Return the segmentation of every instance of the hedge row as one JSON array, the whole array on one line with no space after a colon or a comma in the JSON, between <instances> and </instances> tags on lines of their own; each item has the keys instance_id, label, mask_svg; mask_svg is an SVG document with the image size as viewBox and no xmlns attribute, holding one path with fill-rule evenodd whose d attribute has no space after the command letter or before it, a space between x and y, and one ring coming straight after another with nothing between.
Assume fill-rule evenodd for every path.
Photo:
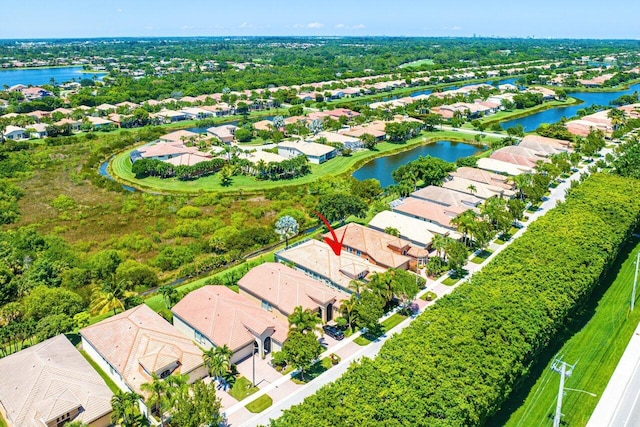
<instances>
[{"instance_id":1,"label":"hedge row","mask_svg":"<svg viewBox=\"0 0 640 427\"><path fill-rule=\"evenodd\" d=\"M567 201L532 224L528 231L498 256L468 283L424 313L399 335L389 340L376 358L353 366L339 379L285 412L281 418L271 423L278 427L308 425L321 426L461 426L482 425L495 413L524 376L537 356L549 344L576 307L586 300L615 259L619 249L640 222L640 181L608 175L594 175L572 190Z\"/></svg>"}]
</instances>

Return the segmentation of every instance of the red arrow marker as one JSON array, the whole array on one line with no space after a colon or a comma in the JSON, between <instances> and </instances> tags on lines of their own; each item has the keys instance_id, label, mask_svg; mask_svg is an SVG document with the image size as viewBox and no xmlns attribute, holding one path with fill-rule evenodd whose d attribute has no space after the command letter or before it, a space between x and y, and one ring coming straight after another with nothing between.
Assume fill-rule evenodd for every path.
<instances>
[{"instance_id":1,"label":"red arrow marker","mask_svg":"<svg viewBox=\"0 0 640 427\"><path fill-rule=\"evenodd\" d=\"M346 228L340 241L338 241L337 237L334 230L331 226L326 218L320 213L316 211L315 213L321 220L326 226L329 230L333 238L325 237L323 239L332 249L334 253L338 256L340 256L343 241L346 233Z\"/></svg>"}]
</instances>

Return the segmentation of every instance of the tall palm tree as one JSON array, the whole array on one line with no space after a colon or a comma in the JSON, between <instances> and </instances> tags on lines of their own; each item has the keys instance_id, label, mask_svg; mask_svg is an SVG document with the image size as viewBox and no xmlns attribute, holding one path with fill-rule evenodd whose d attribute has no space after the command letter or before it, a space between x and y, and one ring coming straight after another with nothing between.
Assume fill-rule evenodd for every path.
<instances>
[{"instance_id":1,"label":"tall palm tree","mask_svg":"<svg viewBox=\"0 0 640 427\"><path fill-rule=\"evenodd\" d=\"M227 344L223 344L225 345L217 347L215 349L215 353L221 356L226 360L229 365L230 361L233 355L233 351L229 348Z\"/></svg>"},{"instance_id":2,"label":"tall palm tree","mask_svg":"<svg viewBox=\"0 0 640 427\"><path fill-rule=\"evenodd\" d=\"M149 383L145 383L141 384L140 389L145 392L149 392L149 396L146 401L146 402L149 407L156 407L160 421L160 425L164 427L163 406L167 387L165 382L156 374L152 372L152 381Z\"/></svg>"},{"instance_id":3,"label":"tall palm tree","mask_svg":"<svg viewBox=\"0 0 640 427\"><path fill-rule=\"evenodd\" d=\"M318 332L322 335L323 331L321 327L322 321L316 312L308 309L304 310L301 306L297 306L288 318L290 331L294 329L301 331L303 333L313 333Z\"/></svg>"},{"instance_id":4,"label":"tall palm tree","mask_svg":"<svg viewBox=\"0 0 640 427\"><path fill-rule=\"evenodd\" d=\"M356 310L358 302L356 295L352 294L350 298L341 302L340 308L340 312L347 321L349 329L352 330L354 322L357 320L357 310Z\"/></svg>"},{"instance_id":5,"label":"tall palm tree","mask_svg":"<svg viewBox=\"0 0 640 427\"><path fill-rule=\"evenodd\" d=\"M179 292L174 287L167 285L158 288L158 292L163 296L166 305L169 310L174 304L178 302Z\"/></svg>"},{"instance_id":6,"label":"tall palm tree","mask_svg":"<svg viewBox=\"0 0 640 427\"><path fill-rule=\"evenodd\" d=\"M466 189L473 195L477 194L477 189L475 185L471 184Z\"/></svg>"},{"instance_id":7,"label":"tall palm tree","mask_svg":"<svg viewBox=\"0 0 640 427\"><path fill-rule=\"evenodd\" d=\"M101 287L94 289L92 296L92 307L91 311L95 314L105 314L112 310L115 316L118 309L124 312L124 299L129 296L135 295L135 293L126 291L122 281L118 282L112 278L112 280L107 280L102 283Z\"/></svg>"},{"instance_id":8,"label":"tall palm tree","mask_svg":"<svg viewBox=\"0 0 640 427\"><path fill-rule=\"evenodd\" d=\"M436 250L436 254L441 257L442 257L443 251L446 245L446 240L445 236L438 234L434 234L434 236L432 240L432 247Z\"/></svg>"},{"instance_id":9,"label":"tall palm tree","mask_svg":"<svg viewBox=\"0 0 640 427\"><path fill-rule=\"evenodd\" d=\"M456 226L458 231L462 233L464 238L467 243L472 239L472 235L477 217L477 215L474 211L470 210L466 210L452 219L451 218L451 223Z\"/></svg>"}]
</instances>

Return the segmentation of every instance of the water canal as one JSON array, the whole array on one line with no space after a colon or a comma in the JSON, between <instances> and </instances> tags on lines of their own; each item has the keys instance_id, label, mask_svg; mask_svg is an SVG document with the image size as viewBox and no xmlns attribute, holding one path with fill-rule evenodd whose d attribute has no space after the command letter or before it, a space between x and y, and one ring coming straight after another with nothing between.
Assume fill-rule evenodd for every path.
<instances>
[{"instance_id":1,"label":"water canal","mask_svg":"<svg viewBox=\"0 0 640 427\"><path fill-rule=\"evenodd\" d=\"M500 125L505 129L518 125L522 125L527 132L533 131L545 122L549 124L559 122L563 117L570 118L577 115L578 110L595 105L609 106L609 102L623 95L628 95L640 90L640 83L629 86L627 90L612 92L576 92L568 93L568 96L580 99L583 103L565 107L558 107L543 111L527 116L503 122Z\"/></svg>"},{"instance_id":2,"label":"water canal","mask_svg":"<svg viewBox=\"0 0 640 427\"><path fill-rule=\"evenodd\" d=\"M464 143L442 140L431 144L419 146L406 151L374 159L355 171L352 176L360 180L372 178L378 179L383 188L393 185L394 181L391 175L393 170L422 156L428 156L437 157L450 162L454 162L459 158L471 156L481 151L480 147Z\"/></svg>"}]
</instances>

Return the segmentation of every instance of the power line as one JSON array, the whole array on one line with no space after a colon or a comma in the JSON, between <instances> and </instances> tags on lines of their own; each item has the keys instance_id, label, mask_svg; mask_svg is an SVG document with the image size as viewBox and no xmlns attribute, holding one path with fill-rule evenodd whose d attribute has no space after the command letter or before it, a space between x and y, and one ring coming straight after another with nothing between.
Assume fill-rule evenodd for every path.
<instances>
[{"instance_id":1,"label":"power line","mask_svg":"<svg viewBox=\"0 0 640 427\"><path fill-rule=\"evenodd\" d=\"M554 359L551 366L552 370L560 374L560 382L558 394L555 414L553 422L553 427L560 427L562 404L564 389L565 378L571 376L573 370L575 365L570 365L563 361L559 359Z\"/></svg>"}]
</instances>

